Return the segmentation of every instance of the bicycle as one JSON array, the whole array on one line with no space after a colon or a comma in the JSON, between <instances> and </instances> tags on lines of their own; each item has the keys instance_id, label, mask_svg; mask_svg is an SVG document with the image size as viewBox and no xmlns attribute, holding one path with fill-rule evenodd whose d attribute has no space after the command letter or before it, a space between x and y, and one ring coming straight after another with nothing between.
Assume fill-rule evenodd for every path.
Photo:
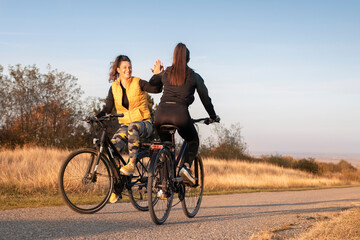
<instances>
[{"instance_id":1,"label":"bicycle","mask_svg":"<svg viewBox=\"0 0 360 240\"><path fill-rule=\"evenodd\" d=\"M73 210L80 213L87 214L95 213L100 210L107 204L112 192L114 192L122 198L122 193L126 188L130 200L133 206L140 211L148 211L146 191L147 187L149 160L149 149L150 143L142 143L139 149L139 152L136 159L135 172L132 176L125 176L120 174L120 169L122 165L126 165L126 161L116 149L107 134L107 126L105 122L125 116L122 114L108 114L98 119L96 118L88 118L85 121L91 124L97 123L101 130L99 137L93 139L94 148L83 148L73 151L65 160L60 168L59 177L59 186L60 192L66 204Z\"/></svg>"},{"instance_id":2,"label":"bicycle","mask_svg":"<svg viewBox=\"0 0 360 240\"><path fill-rule=\"evenodd\" d=\"M162 125L160 128L164 131L168 131L172 137L172 142L152 142L151 147L150 145L151 156L147 189L149 211L153 222L159 225L164 223L169 216L171 208L177 204L172 206L174 193L178 194L179 199L182 204L182 208L185 215L190 218L194 217L198 213L201 204L204 186L204 169L201 157L197 155L194 160L191 167L191 171L195 180L195 184L192 186L190 182L185 182L179 174L180 170L183 166L184 162L184 156L187 146L186 140L184 141L175 161L176 154L175 133L178 130L176 126L172 125ZM210 118L202 118L200 119L193 119L193 123L202 122L208 125L210 122Z\"/></svg>"}]
</instances>

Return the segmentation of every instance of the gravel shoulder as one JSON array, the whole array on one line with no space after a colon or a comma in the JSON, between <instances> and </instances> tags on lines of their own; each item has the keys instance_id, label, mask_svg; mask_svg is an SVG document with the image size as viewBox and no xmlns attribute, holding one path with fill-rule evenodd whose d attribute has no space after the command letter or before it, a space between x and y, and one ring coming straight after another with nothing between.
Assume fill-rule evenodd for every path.
<instances>
[{"instance_id":1,"label":"gravel shoulder","mask_svg":"<svg viewBox=\"0 0 360 240\"><path fill-rule=\"evenodd\" d=\"M167 239L179 238L184 239L248 239L252 234L261 232L265 230L275 230L285 237L295 237L312 226L316 221L325 220L335 214L352 207L360 202L360 186L351 188L341 188L317 190L278 192L266 192L207 196L203 198L202 206L197 216L191 219L185 217L179 204L173 208L167 221L164 225L158 226L153 223L148 212L140 212L134 209L130 203L109 204L98 213L90 215L84 215L73 212L67 206L8 210L0 212L0 239L117 239L121 238L138 239L152 239L156 238Z\"/></svg>"}]
</instances>

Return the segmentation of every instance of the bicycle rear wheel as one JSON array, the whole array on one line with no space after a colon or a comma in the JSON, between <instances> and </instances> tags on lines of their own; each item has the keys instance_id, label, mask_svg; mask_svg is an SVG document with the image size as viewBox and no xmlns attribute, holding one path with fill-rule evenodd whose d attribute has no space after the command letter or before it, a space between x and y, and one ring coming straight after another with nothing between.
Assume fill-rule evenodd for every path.
<instances>
[{"instance_id":1,"label":"bicycle rear wheel","mask_svg":"<svg viewBox=\"0 0 360 240\"><path fill-rule=\"evenodd\" d=\"M150 215L153 222L159 225L164 223L169 216L173 199L173 192L170 185L170 179L172 178L171 169L171 155L169 151L165 149L161 149L156 155L154 159L152 159L151 166L149 172L148 184L147 188L148 194L148 203Z\"/></svg>"},{"instance_id":2,"label":"bicycle rear wheel","mask_svg":"<svg viewBox=\"0 0 360 240\"><path fill-rule=\"evenodd\" d=\"M202 160L200 156L196 156L191 167L191 171L196 180L196 182L195 186L191 186L187 183L183 183L184 185L185 191L183 200L181 202L182 204L182 208L185 215L190 218L194 217L198 212L201 204L204 186L204 173L203 164Z\"/></svg>"},{"instance_id":3,"label":"bicycle rear wheel","mask_svg":"<svg viewBox=\"0 0 360 240\"><path fill-rule=\"evenodd\" d=\"M147 211L149 210L148 206L147 189L148 175L148 171L150 163L150 156L148 151L143 151L138 154L136 162L135 171L134 175L133 175L129 191L129 194L130 200L133 206L137 209L141 211Z\"/></svg>"},{"instance_id":4,"label":"bicycle rear wheel","mask_svg":"<svg viewBox=\"0 0 360 240\"><path fill-rule=\"evenodd\" d=\"M88 214L97 212L105 206L110 196L113 189L113 182L112 173L108 161L105 156L101 156L96 170L93 174L89 173L89 169L93 169L94 164L98 154L96 150L88 148L73 151L64 162L61 167L59 175L59 184L60 192L66 204L73 210L80 213Z\"/></svg>"}]
</instances>

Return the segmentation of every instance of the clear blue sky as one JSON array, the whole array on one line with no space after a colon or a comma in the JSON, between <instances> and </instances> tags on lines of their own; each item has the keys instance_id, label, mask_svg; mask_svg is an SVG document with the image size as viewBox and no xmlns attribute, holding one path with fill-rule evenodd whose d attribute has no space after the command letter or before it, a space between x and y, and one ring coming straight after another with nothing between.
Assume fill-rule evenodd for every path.
<instances>
[{"instance_id":1,"label":"clear blue sky","mask_svg":"<svg viewBox=\"0 0 360 240\"><path fill-rule=\"evenodd\" d=\"M178 42L186 43L191 53L190 67L194 68L205 80L216 110L225 125L240 123L243 137L249 148L250 153L297 153L306 152L336 154L360 154L360 1L299 1L159 1L34 1L1 0L0 5L0 64L5 67L16 64L29 65L35 64L45 73L47 64L77 77L86 96L106 97L109 87L107 79L110 63L119 54L127 54L133 61L133 75L148 80L151 76L150 70L156 59L162 60L167 67L171 64L173 49ZM194 117L201 117L206 115L198 98L190 110ZM209 132L202 128L202 136L208 136ZM157 102L159 97L152 95Z\"/></svg>"}]
</instances>

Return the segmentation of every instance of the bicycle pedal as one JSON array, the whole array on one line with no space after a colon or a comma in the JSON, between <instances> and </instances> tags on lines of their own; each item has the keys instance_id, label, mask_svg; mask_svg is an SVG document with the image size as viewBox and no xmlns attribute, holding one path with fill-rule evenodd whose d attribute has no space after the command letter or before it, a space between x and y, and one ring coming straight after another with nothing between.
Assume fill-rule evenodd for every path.
<instances>
[{"instance_id":1,"label":"bicycle pedal","mask_svg":"<svg viewBox=\"0 0 360 240\"><path fill-rule=\"evenodd\" d=\"M167 199L167 194L161 190L160 189L157 193L157 197L163 200Z\"/></svg>"},{"instance_id":2,"label":"bicycle pedal","mask_svg":"<svg viewBox=\"0 0 360 240\"><path fill-rule=\"evenodd\" d=\"M193 187L197 186L197 184L193 184L193 183L187 180L184 180L183 183L191 187Z\"/></svg>"}]
</instances>

